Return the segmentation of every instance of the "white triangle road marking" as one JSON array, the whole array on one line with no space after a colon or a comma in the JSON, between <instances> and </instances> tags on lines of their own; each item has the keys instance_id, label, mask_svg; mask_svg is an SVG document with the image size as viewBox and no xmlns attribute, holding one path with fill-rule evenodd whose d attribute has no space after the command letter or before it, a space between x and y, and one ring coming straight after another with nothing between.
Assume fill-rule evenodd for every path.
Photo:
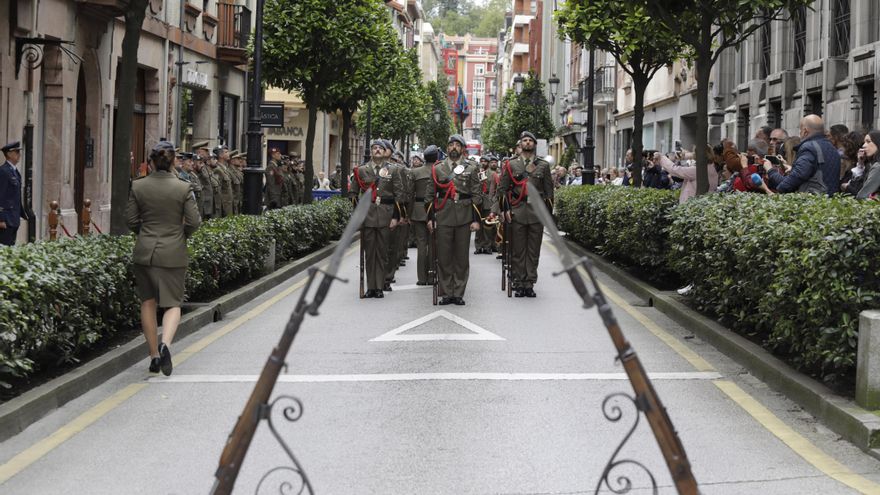
<instances>
[{"instance_id":1,"label":"white triangle road marking","mask_svg":"<svg viewBox=\"0 0 880 495\"><path fill-rule=\"evenodd\" d=\"M444 310L439 310L405 324L369 341L374 342L411 341L504 341L505 339L465 319ZM436 318L445 318L469 330L474 333L448 334L421 334L403 335L403 333Z\"/></svg>"}]
</instances>

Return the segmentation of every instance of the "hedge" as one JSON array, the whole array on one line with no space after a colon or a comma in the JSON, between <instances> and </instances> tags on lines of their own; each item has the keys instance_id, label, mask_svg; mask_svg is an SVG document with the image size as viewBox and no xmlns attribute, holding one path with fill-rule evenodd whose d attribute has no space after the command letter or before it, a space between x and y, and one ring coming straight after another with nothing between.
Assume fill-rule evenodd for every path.
<instances>
[{"instance_id":1,"label":"hedge","mask_svg":"<svg viewBox=\"0 0 880 495\"><path fill-rule=\"evenodd\" d=\"M596 187L568 188L558 194L557 209L560 227L579 243L602 254L643 269L657 269L657 259L662 259L663 268L695 285L688 297L697 309L715 316L738 333L749 336L799 369L829 381L847 382L854 378L858 333L858 315L862 310L880 308L880 209L872 202L860 202L850 198L797 194L768 196L751 194L706 194L681 205L669 204L651 189ZM580 224L594 223L589 214L599 215L595 223L605 229L604 235L597 234L595 227ZM657 223L645 225L643 221L650 216ZM644 206L653 204L657 209L649 213Z\"/></svg>"},{"instance_id":2,"label":"hedge","mask_svg":"<svg viewBox=\"0 0 880 495\"><path fill-rule=\"evenodd\" d=\"M10 378L24 378L40 370L76 361L85 351L99 347L118 331L136 328L139 324L139 307L130 264L134 237L99 235L23 245L12 248L0 248L0 386L8 388ZM203 301L257 278L264 271L264 260L274 240L276 244L276 263L294 259L323 246L340 235L351 213L350 201L337 198L309 205L294 206L272 211L260 216L235 216L207 221L189 240L190 259L186 284L187 300Z\"/></svg>"}]
</instances>

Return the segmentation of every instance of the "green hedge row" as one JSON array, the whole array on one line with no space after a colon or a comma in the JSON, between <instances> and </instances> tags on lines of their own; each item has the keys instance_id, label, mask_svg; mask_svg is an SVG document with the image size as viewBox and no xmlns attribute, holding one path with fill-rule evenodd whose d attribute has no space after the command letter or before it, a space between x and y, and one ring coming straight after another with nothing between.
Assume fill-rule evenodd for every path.
<instances>
[{"instance_id":1,"label":"green hedge row","mask_svg":"<svg viewBox=\"0 0 880 495\"><path fill-rule=\"evenodd\" d=\"M679 205L667 201L673 196L652 190L598 187L568 188L556 196L560 227L581 244L612 258L644 269L665 270L695 284L689 296L697 309L715 316L739 333L746 334L802 370L830 381L850 381L854 377L858 329L858 315L862 310L880 308L880 210L874 202L861 202L848 198L796 194L770 196L745 194L705 195Z\"/></svg>"},{"instance_id":2,"label":"green hedge row","mask_svg":"<svg viewBox=\"0 0 880 495\"><path fill-rule=\"evenodd\" d=\"M139 307L130 266L134 236L90 236L0 249L0 386L8 387L10 378L27 376L38 370L75 361L87 350L97 347L120 330L135 328L139 325ZM340 235L351 213L350 201L338 198L303 206L293 206L269 212L261 216L237 216L207 221L189 240L190 261L186 285L188 301L203 301L257 278L263 272L265 259L273 240L276 244L276 263L297 258L323 246Z\"/></svg>"}]
</instances>

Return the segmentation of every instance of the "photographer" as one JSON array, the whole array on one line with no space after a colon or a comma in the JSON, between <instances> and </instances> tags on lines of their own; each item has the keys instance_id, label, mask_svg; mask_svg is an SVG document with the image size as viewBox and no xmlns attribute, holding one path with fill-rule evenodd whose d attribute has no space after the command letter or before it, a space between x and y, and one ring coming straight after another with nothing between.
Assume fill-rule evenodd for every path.
<instances>
[{"instance_id":1,"label":"photographer","mask_svg":"<svg viewBox=\"0 0 880 495\"><path fill-rule=\"evenodd\" d=\"M683 203L696 195L697 187L697 169L696 162L691 158L692 154L685 154L685 160L678 165L674 164L669 158L659 153L655 153L653 162L661 166L670 176L678 178L682 180L681 193L679 197L679 203ZM706 166L710 191L713 191L718 183L718 174L713 162L710 161ZM711 148L707 156L712 156Z\"/></svg>"},{"instance_id":2,"label":"photographer","mask_svg":"<svg viewBox=\"0 0 880 495\"><path fill-rule=\"evenodd\" d=\"M643 182L642 186L646 188L669 189L671 185L671 181L667 172L660 166L659 162L654 162L652 157L659 152L653 151L645 151L643 154L643 163L645 164L643 174Z\"/></svg>"}]
</instances>

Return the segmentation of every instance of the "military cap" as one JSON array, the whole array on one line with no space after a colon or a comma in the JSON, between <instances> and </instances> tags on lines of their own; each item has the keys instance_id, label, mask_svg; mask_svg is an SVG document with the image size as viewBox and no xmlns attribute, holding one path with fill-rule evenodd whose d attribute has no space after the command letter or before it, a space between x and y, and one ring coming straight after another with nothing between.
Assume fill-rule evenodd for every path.
<instances>
[{"instance_id":1,"label":"military cap","mask_svg":"<svg viewBox=\"0 0 880 495\"><path fill-rule=\"evenodd\" d=\"M427 163L433 163L437 161L439 153L439 149L434 145L430 145L424 149L424 158Z\"/></svg>"},{"instance_id":2,"label":"military cap","mask_svg":"<svg viewBox=\"0 0 880 495\"><path fill-rule=\"evenodd\" d=\"M270 149L270 154L280 153L280 149L275 147L274 147Z\"/></svg>"},{"instance_id":3,"label":"military cap","mask_svg":"<svg viewBox=\"0 0 880 495\"><path fill-rule=\"evenodd\" d=\"M196 150L205 149L205 150L209 149L209 141L200 141L202 142L194 143L193 145L193 149Z\"/></svg>"},{"instance_id":4,"label":"military cap","mask_svg":"<svg viewBox=\"0 0 880 495\"><path fill-rule=\"evenodd\" d=\"M456 142L460 143L462 147L466 147L466 142L462 135L457 134L453 134L452 136L451 134L448 140L448 143Z\"/></svg>"},{"instance_id":5,"label":"military cap","mask_svg":"<svg viewBox=\"0 0 880 495\"><path fill-rule=\"evenodd\" d=\"M482 162L485 161L489 162L489 156L487 155L484 155L480 156L478 161Z\"/></svg>"},{"instance_id":6,"label":"military cap","mask_svg":"<svg viewBox=\"0 0 880 495\"><path fill-rule=\"evenodd\" d=\"M172 142L166 141L158 141L151 151L157 152L174 151L175 147Z\"/></svg>"},{"instance_id":7,"label":"military cap","mask_svg":"<svg viewBox=\"0 0 880 495\"><path fill-rule=\"evenodd\" d=\"M4 153L6 153L12 151L19 151L21 150L20 141L15 141L8 143L1 148L0 149Z\"/></svg>"},{"instance_id":8,"label":"military cap","mask_svg":"<svg viewBox=\"0 0 880 495\"><path fill-rule=\"evenodd\" d=\"M405 157L404 156L402 152L398 150L399 151L395 151L393 156L396 158L397 158L402 161L403 161Z\"/></svg>"},{"instance_id":9,"label":"military cap","mask_svg":"<svg viewBox=\"0 0 880 495\"><path fill-rule=\"evenodd\" d=\"M219 157L219 156L223 151L227 151L228 147L225 145L218 145L213 149L213 153L214 155Z\"/></svg>"},{"instance_id":10,"label":"military cap","mask_svg":"<svg viewBox=\"0 0 880 495\"><path fill-rule=\"evenodd\" d=\"M523 131L521 134L520 139L528 138L535 142L537 142L537 140L534 134L528 131Z\"/></svg>"},{"instance_id":11,"label":"military cap","mask_svg":"<svg viewBox=\"0 0 880 495\"><path fill-rule=\"evenodd\" d=\"M298 159L300 156L299 152L293 151L291 151L288 153L290 157Z\"/></svg>"},{"instance_id":12,"label":"military cap","mask_svg":"<svg viewBox=\"0 0 880 495\"><path fill-rule=\"evenodd\" d=\"M377 145L382 147L385 148L385 145L384 140L380 139L373 139L370 145L371 149L372 147Z\"/></svg>"},{"instance_id":13,"label":"military cap","mask_svg":"<svg viewBox=\"0 0 880 495\"><path fill-rule=\"evenodd\" d=\"M184 159L192 159L193 157L193 153L187 152L182 154Z\"/></svg>"},{"instance_id":14,"label":"military cap","mask_svg":"<svg viewBox=\"0 0 880 495\"><path fill-rule=\"evenodd\" d=\"M386 139L381 139L386 149L393 152L395 151L395 148L391 141Z\"/></svg>"}]
</instances>

